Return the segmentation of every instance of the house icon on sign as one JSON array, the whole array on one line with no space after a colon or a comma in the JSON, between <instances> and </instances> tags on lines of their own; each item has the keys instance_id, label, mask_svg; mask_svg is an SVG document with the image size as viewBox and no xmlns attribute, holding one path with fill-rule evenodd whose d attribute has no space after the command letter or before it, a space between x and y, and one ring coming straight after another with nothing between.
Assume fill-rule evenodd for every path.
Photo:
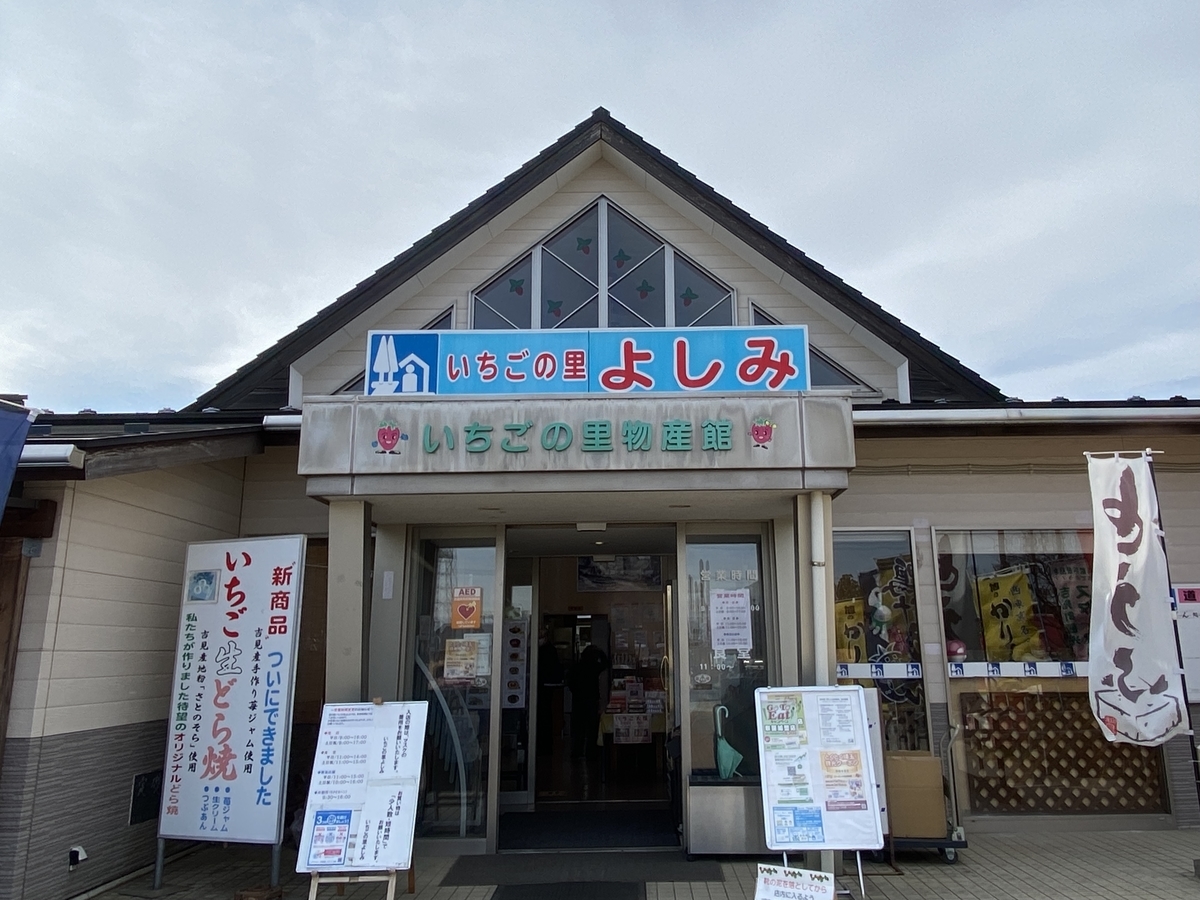
<instances>
[{"instance_id":1,"label":"house icon on sign","mask_svg":"<svg viewBox=\"0 0 1200 900\"><path fill-rule=\"evenodd\" d=\"M429 393L429 365L416 354L410 354L398 362L399 376L399 393Z\"/></svg>"}]
</instances>

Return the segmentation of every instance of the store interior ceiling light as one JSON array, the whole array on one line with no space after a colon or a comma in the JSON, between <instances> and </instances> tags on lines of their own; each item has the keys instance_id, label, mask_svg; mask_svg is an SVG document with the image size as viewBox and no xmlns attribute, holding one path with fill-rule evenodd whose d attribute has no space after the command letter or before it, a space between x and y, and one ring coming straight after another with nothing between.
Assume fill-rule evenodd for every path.
<instances>
[{"instance_id":1,"label":"store interior ceiling light","mask_svg":"<svg viewBox=\"0 0 1200 900\"><path fill-rule=\"evenodd\" d=\"M575 529L579 532L602 532L607 530L607 523L603 522L578 522Z\"/></svg>"}]
</instances>

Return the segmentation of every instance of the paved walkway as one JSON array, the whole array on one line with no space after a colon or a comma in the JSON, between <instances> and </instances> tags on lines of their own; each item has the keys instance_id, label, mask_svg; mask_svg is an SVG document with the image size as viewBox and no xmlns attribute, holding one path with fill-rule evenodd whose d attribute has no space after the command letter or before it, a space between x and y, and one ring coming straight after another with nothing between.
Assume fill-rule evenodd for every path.
<instances>
[{"instance_id":1,"label":"paved walkway","mask_svg":"<svg viewBox=\"0 0 1200 900\"><path fill-rule=\"evenodd\" d=\"M899 860L900 874L883 864L865 864L868 897L872 900L1103 900L1197 900L1200 896L1200 880L1194 875L1193 860L1200 859L1200 830L1103 833L1033 833L1022 835L974 835L956 864L947 864L931 853L908 854ZM139 900L162 897L171 900L232 900L235 891L266 882L270 855L261 848L209 847L168 865L166 883L162 892L150 891L151 876L142 876L101 895L99 900ZM754 862L739 860L721 863L724 882L649 882L645 888L646 900L753 900ZM413 900L490 900L495 887L440 887L440 882L454 861L451 857L417 858L416 895L398 895ZM308 880L294 872L294 854L284 853L285 895L290 900L307 898ZM355 885L346 888L346 900L382 900L383 885ZM859 900L857 880L850 871L840 882ZM321 889L322 900L336 896L333 888Z\"/></svg>"}]
</instances>

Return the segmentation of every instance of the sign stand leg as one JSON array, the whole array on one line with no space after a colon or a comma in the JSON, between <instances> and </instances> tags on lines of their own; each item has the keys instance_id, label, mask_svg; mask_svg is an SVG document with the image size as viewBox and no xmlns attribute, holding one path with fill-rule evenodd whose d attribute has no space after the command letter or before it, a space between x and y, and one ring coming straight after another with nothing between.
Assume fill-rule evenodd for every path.
<instances>
[{"instance_id":1,"label":"sign stand leg","mask_svg":"<svg viewBox=\"0 0 1200 900\"><path fill-rule=\"evenodd\" d=\"M866 900L865 886L861 858L861 851L856 850L856 865L860 889L860 896L861 900Z\"/></svg>"},{"instance_id":2,"label":"sign stand leg","mask_svg":"<svg viewBox=\"0 0 1200 900\"><path fill-rule=\"evenodd\" d=\"M783 864L784 868L789 868L788 861L788 855L786 851L783 854Z\"/></svg>"},{"instance_id":3,"label":"sign stand leg","mask_svg":"<svg viewBox=\"0 0 1200 900\"><path fill-rule=\"evenodd\" d=\"M326 873L312 872L308 900L316 900L320 884L335 885L338 897L344 895L346 885L373 882L383 882L387 884L386 900L396 900L398 870L393 869L384 874L355 874L330 872ZM414 868L408 870L408 893L415 893Z\"/></svg>"},{"instance_id":4,"label":"sign stand leg","mask_svg":"<svg viewBox=\"0 0 1200 900\"><path fill-rule=\"evenodd\" d=\"M281 859L281 843L272 844L270 887L275 888L279 886L280 881Z\"/></svg>"},{"instance_id":5,"label":"sign stand leg","mask_svg":"<svg viewBox=\"0 0 1200 900\"><path fill-rule=\"evenodd\" d=\"M162 888L163 881L165 858L165 839L161 837L157 839L157 844L153 882L153 889L158 890Z\"/></svg>"}]
</instances>

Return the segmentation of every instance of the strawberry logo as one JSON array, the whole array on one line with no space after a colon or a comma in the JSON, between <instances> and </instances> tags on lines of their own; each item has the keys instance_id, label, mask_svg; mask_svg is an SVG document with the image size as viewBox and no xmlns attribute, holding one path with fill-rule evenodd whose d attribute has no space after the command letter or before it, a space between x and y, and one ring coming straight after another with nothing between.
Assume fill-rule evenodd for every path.
<instances>
[{"instance_id":1,"label":"strawberry logo","mask_svg":"<svg viewBox=\"0 0 1200 900\"><path fill-rule=\"evenodd\" d=\"M647 279L643 279L640 285L639 285L634 289L638 291L640 300L641 299L645 300L650 292L654 291L654 287L648 283Z\"/></svg>"},{"instance_id":2,"label":"strawberry logo","mask_svg":"<svg viewBox=\"0 0 1200 900\"><path fill-rule=\"evenodd\" d=\"M577 238L577 250L585 255L590 255L590 250L591 238Z\"/></svg>"},{"instance_id":3,"label":"strawberry logo","mask_svg":"<svg viewBox=\"0 0 1200 900\"><path fill-rule=\"evenodd\" d=\"M750 433L756 449L759 448L767 449L772 439L776 424L766 418L756 418L751 426Z\"/></svg>"},{"instance_id":4,"label":"strawberry logo","mask_svg":"<svg viewBox=\"0 0 1200 900\"><path fill-rule=\"evenodd\" d=\"M693 292L689 285L680 296L683 301L684 306L689 307L694 300L698 299L699 295Z\"/></svg>"},{"instance_id":5,"label":"strawberry logo","mask_svg":"<svg viewBox=\"0 0 1200 900\"><path fill-rule=\"evenodd\" d=\"M390 420L383 420L379 425L376 432L376 440L371 443L376 453L400 455L400 451L396 448L399 442L408 440L409 436L401 431L397 423Z\"/></svg>"}]
</instances>

